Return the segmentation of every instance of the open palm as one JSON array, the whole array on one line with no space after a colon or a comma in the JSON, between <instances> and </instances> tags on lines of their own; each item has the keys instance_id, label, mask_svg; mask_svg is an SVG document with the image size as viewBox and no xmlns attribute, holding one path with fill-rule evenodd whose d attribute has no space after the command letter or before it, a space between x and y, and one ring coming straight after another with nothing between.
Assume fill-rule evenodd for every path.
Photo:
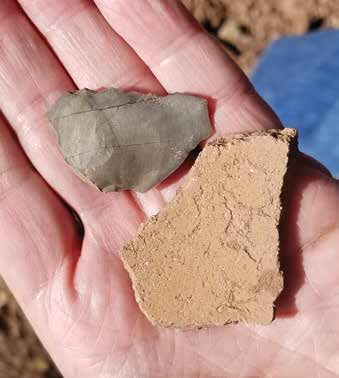
<instances>
[{"instance_id":1,"label":"open palm","mask_svg":"<svg viewBox=\"0 0 339 378\"><path fill-rule=\"evenodd\" d=\"M204 33L176 0L95 0L19 0L2 0L0 4L0 108L5 116L0 122L0 270L43 342L66 377L212 377L333 377L339 375L339 250L339 185L321 166L304 157L296 168L289 205L289 217L285 220L282 263L285 271L286 288L278 303L277 319L267 327L242 324L206 330L185 332L155 328L147 322L136 305L129 280L118 255L123 244L132 237L143 219L163 207L174 194L183 173L176 174L159 187L145 194L116 193L102 194L82 182L65 164L48 127L45 112L60 94L78 88L111 86L155 93L186 92L204 96L210 100L211 117L217 134L281 126L276 117L255 93L242 73L214 40ZM85 229L83 241L69 207L75 210Z\"/></svg>"}]
</instances>

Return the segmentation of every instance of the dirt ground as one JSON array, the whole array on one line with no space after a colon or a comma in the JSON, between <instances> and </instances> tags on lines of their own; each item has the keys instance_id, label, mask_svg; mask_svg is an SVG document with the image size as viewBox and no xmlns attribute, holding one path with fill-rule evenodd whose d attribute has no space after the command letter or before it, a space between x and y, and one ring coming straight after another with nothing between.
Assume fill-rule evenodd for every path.
<instances>
[{"instance_id":1,"label":"dirt ground","mask_svg":"<svg viewBox=\"0 0 339 378\"><path fill-rule=\"evenodd\" d=\"M260 54L270 42L284 35L294 34L298 35L321 28L330 27L339 27L339 0L334 0L182 0L187 7L209 32L217 35L231 55L239 64L245 72L249 73Z\"/></svg>"},{"instance_id":2,"label":"dirt ground","mask_svg":"<svg viewBox=\"0 0 339 378\"><path fill-rule=\"evenodd\" d=\"M339 27L339 0L182 0L187 7L209 32L217 36L221 41L226 49L245 71L249 74L259 55L271 41L283 35L296 34L301 34L321 28L330 27ZM60 376L35 336L24 316L3 282L0 279L0 378L55 378Z\"/></svg>"}]
</instances>

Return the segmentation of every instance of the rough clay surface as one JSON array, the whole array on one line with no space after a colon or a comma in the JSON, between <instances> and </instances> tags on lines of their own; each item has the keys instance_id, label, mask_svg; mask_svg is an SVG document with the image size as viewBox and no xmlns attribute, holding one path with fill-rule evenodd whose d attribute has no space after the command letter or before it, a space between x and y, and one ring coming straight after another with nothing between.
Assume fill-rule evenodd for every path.
<instances>
[{"instance_id":1,"label":"rough clay surface","mask_svg":"<svg viewBox=\"0 0 339 378\"><path fill-rule=\"evenodd\" d=\"M86 89L64 95L56 102L48 114L57 136L59 144L67 163L86 180L92 182L101 190L107 192L128 189L133 189L140 192L145 192L162 181L180 166L191 151L203 140L210 136L211 130L206 100L198 97L178 93L160 97L149 94L145 95L133 92L124 92L111 87L101 93Z\"/></svg>"},{"instance_id":2,"label":"rough clay surface","mask_svg":"<svg viewBox=\"0 0 339 378\"><path fill-rule=\"evenodd\" d=\"M187 182L174 199L165 209L142 226L137 237L122 250L122 258L132 280L137 300L142 310L152 323L167 327L190 328L211 326L241 321L269 324L274 316L274 302L283 287L283 278L279 268L279 238L278 227L281 210L281 192L291 150L296 149L296 132L292 128L237 136L218 140L206 146L191 171Z\"/></svg>"}]
</instances>

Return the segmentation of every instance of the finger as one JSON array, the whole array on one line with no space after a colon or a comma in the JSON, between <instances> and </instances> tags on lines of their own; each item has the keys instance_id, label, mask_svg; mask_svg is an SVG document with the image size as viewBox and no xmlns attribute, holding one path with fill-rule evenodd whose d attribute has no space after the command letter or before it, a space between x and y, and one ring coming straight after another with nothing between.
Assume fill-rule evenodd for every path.
<instances>
[{"instance_id":1,"label":"finger","mask_svg":"<svg viewBox=\"0 0 339 378\"><path fill-rule=\"evenodd\" d=\"M24 308L26 310L40 293L41 295L50 288L52 278L57 274L60 278L59 282L65 289L66 298L70 293L69 277L79 253L80 242L76 234L75 225L72 218L60 201L29 163L13 137L4 121L0 117L0 243L1 247L0 262L0 272Z\"/></svg>"},{"instance_id":2,"label":"finger","mask_svg":"<svg viewBox=\"0 0 339 378\"><path fill-rule=\"evenodd\" d=\"M18 0L28 16L46 38L76 84L81 88L86 87L95 89L100 87L113 86L121 88L163 93L163 89L148 68L137 55L118 34L113 31L92 1L88 0Z\"/></svg>"},{"instance_id":3,"label":"finger","mask_svg":"<svg viewBox=\"0 0 339 378\"><path fill-rule=\"evenodd\" d=\"M115 33L93 3L85 0L64 0L56 2L52 0L19 0L25 11L49 42L55 52L79 88L86 87L95 88L107 86L121 87L127 89L135 89L143 91L164 94L164 90L149 69L119 35ZM165 201L160 190L154 189L145 194L134 194L136 201L147 215L155 214L164 206ZM167 190L175 191L174 182Z\"/></svg>"},{"instance_id":4,"label":"finger","mask_svg":"<svg viewBox=\"0 0 339 378\"><path fill-rule=\"evenodd\" d=\"M215 108L214 121L217 133L238 132L266 128L279 127L280 123L272 111L255 92L248 80L238 67L227 55L222 47L214 39L207 35L188 13L179 1L171 0L158 1L146 0L135 1L131 0L95 0L97 5L111 25L114 30L118 32L147 64L160 82L168 92L188 92L202 95L210 99L212 108Z\"/></svg>"},{"instance_id":5,"label":"finger","mask_svg":"<svg viewBox=\"0 0 339 378\"><path fill-rule=\"evenodd\" d=\"M281 262L285 278L284 290L277 303L279 315L290 314L296 311L296 306L301 310L306 310L310 305L309 298L315 298L311 288L314 283L310 282L306 289L306 293L298 290L304 283L306 274L310 279L308 268L317 257L313 256L312 247L317 241L328 237L339 221L339 185L318 163L304 156L300 156L298 163L289 173L288 191L284 197L283 206L286 210L282 221L281 234L282 238L281 245ZM316 249L323 255L327 249L320 247ZM297 304L295 298L297 294L300 299ZM331 269L327 268L329 276ZM325 262L327 257L323 256Z\"/></svg>"},{"instance_id":6,"label":"finger","mask_svg":"<svg viewBox=\"0 0 339 378\"><path fill-rule=\"evenodd\" d=\"M66 164L56 144L55 138L50 131L45 113L56 98L67 91L74 90L75 86L57 59L46 44L15 3L10 0L5 0L0 3L0 52L0 107L16 132L19 141L31 161L38 171L57 192L79 213L101 206L112 201L112 196L103 196L94 188L83 182Z\"/></svg>"}]
</instances>

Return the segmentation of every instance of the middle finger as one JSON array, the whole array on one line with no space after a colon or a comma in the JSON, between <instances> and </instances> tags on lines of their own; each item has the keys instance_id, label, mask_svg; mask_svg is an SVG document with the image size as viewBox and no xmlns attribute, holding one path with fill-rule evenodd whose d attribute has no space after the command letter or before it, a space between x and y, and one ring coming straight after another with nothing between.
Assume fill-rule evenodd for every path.
<instances>
[{"instance_id":1,"label":"middle finger","mask_svg":"<svg viewBox=\"0 0 339 378\"><path fill-rule=\"evenodd\" d=\"M40 31L44 35L78 87L82 88L86 87L95 89L99 87L112 86L123 88L130 88L163 93L163 89L157 80L148 68L135 53L118 34L114 32L100 13L95 5L89 0L18 0L27 15Z\"/></svg>"},{"instance_id":2,"label":"middle finger","mask_svg":"<svg viewBox=\"0 0 339 378\"><path fill-rule=\"evenodd\" d=\"M129 45L112 29L93 3L88 0L61 0L57 2L53 0L18 0L26 13L46 38L76 84L80 88L87 87L95 89L100 87L111 86L126 89L130 89L161 94L166 94L163 88L150 70ZM176 186L177 180L172 180L171 184L159 190L154 189L145 194L136 193L135 197L147 215L155 214L166 203L162 193L172 192Z\"/></svg>"}]
</instances>

